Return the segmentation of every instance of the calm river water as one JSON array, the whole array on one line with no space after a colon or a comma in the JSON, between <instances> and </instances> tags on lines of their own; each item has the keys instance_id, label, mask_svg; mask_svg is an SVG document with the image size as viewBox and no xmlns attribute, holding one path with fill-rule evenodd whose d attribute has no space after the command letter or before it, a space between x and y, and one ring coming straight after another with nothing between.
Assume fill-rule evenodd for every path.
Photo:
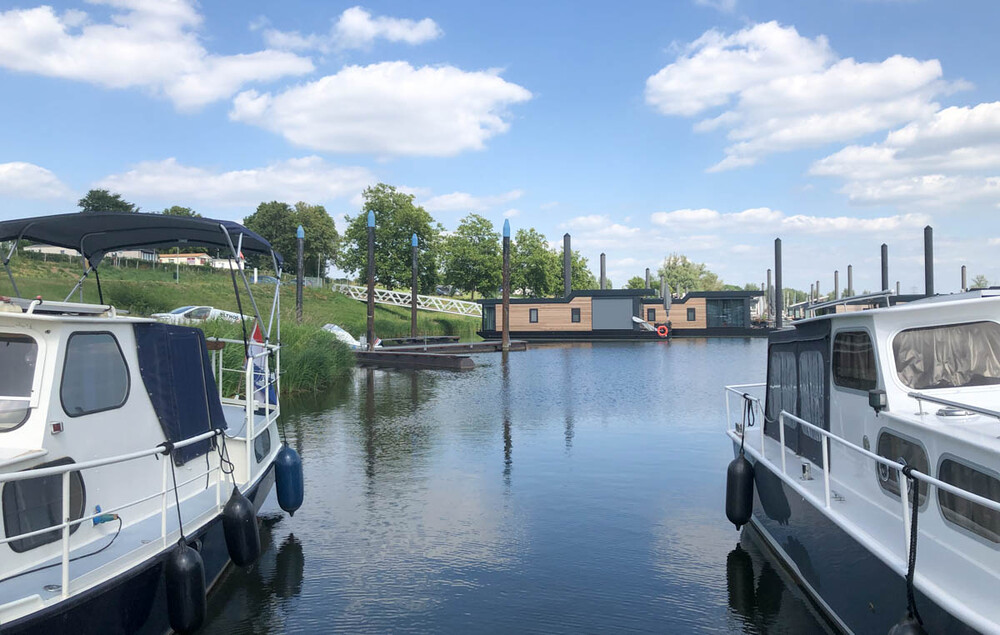
<instances>
[{"instance_id":1,"label":"calm river water","mask_svg":"<svg viewBox=\"0 0 1000 635\"><path fill-rule=\"evenodd\" d=\"M286 405L285 435L303 457L306 481L305 503L293 519L279 513L273 498L265 505L264 555L250 570L233 570L211 597L209 632L497 632L723 632L727 633L814 632L824 629L801 592L749 535L741 538L724 514L725 471L733 451L724 434L723 385L763 380L764 340L676 340L656 343L606 343L534 346L528 352L475 356L477 367L470 372L356 370L352 379L318 401Z\"/></svg>"}]
</instances>

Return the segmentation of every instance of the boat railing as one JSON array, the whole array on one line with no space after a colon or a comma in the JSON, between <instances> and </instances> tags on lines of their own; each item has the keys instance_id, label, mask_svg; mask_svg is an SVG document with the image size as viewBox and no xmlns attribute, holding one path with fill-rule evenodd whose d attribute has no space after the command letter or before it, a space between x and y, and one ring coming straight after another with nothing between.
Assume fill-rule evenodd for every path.
<instances>
[{"instance_id":1,"label":"boat railing","mask_svg":"<svg viewBox=\"0 0 1000 635\"><path fill-rule=\"evenodd\" d=\"M914 391L907 393L907 396L917 400L919 409L919 415L924 415L923 403L924 401L979 414L985 415L1000 420L1000 411L993 410L956 401L941 398Z\"/></svg>"},{"instance_id":2,"label":"boat railing","mask_svg":"<svg viewBox=\"0 0 1000 635\"><path fill-rule=\"evenodd\" d=\"M759 420L763 421L763 400L747 391L755 391L765 387L766 383L752 383L750 384L742 384L727 386L725 388L725 400L727 427L729 422L732 421L731 403L731 399L734 395L749 401L752 405L755 414Z\"/></svg>"},{"instance_id":3,"label":"boat railing","mask_svg":"<svg viewBox=\"0 0 1000 635\"><path fill-rule=\"evenodd\" d=\"M70 474L163 454L167 451L163 444L152 448L99 459L42 468L0 473L0 484L11 482L55 476L61 476L61 516L64 522L36 530L0 538L0 545L61 530L61 597L66 598L70 596L70 540L71 528L107 514L114 514L160 497L160 546L164 548L167 544L167 520L173 497L167 495L175 489L206 478L215 473L216 507L221 507L223 474L219 464L211 465L184 481L173 484L170 478L172 457L167 456L160 460L162 467L162 489L152 494L75 519L71 519L70 498ZM183 448L210 439L224 432L220 429L215 429L172 444L174 449ZM0 580L0 584L13 577L23 575L25 571L17 571L14 575Z\"/></svg>"}]
</instances>

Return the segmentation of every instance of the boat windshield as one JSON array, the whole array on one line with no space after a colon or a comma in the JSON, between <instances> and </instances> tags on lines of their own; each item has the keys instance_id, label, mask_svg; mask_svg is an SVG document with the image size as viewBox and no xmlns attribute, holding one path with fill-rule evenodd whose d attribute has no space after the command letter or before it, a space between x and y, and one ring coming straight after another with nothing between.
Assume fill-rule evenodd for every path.
<instances>
[{"instance_id":1,"label":"boat windshield","mask_svg":"<svg viewBox=\"0 0 1000 635\"><path fill-rule=\"evenodd\" d=\"M983 321L904 330L893 338L893 351L898 378L907 386L913 389L953 388L1000 384L1000 324L989 321Z\"/></svg>"},{"instance_id":2,"label":"boat windshield","mask_svg":"<svg viewBox=\"0 0 1000 635\"><path fill-rule=\"evenodd\" d=\"M170 314L179 314L183 313L194 307L189 305L190 306L186 306L180 307L171 311L170 310Z\"/></svg>"},{"instance_id":3,"label":"boat windshield","mask_svg":"<svg viewBox=\"0 0 1000 635\"><path fill-rule=\"evenodd\" d=\"M37 344L32 338L21 335L0 333L0 431L10 430L18 426L26 420L30 409L30 398L35 369L37 353Z\"/></svg>"}]
</instances>

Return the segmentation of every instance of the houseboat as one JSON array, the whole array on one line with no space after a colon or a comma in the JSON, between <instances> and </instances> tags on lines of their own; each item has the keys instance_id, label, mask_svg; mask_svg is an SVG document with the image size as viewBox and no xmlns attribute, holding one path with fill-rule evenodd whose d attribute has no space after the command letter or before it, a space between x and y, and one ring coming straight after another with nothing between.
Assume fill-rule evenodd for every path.
<instances>
[{"instance_id":1,"label":"houseboat","mask_svg":"<svg viewBox=\"0 0 1000 635\"><path fill-rule=\"evenodd\" d=\"M658 297L653 289L577 290L564 297L539 299L535 298L510 299L510 337L517 339L536 341L600 340L653 340L671 337L765 336L768 331L764 323L751 319L751 308L763 291L710 291L689 292L678 298ZM482 306L482 324L478 335L487 339L500 338L502 327L502 302L498 299L478 300Z\"/></svg>"},{"instance_id":2,"label":"houseboat","mask_svg":"<svg viewBox=\"0 0 1000 635\"><path fill-rule=\"evenodd\" d=\"M78 213L0 222L0 240L12 244L3 261L15 297L0 297L0 584L0 629L4 633L154 633L195 631L205 618L205 594L231 561L246 567L260 554L256 512L276 481L281 505L291 512L301 503L301 462L279 437L280 319L277 288L269 321L263 321L242 270L232 269L234 288L239 274L255 316L243 340L207 340L200 329L129 316L103 301L98 268L105 255L117 249L151 249L193 244L224 248L234 260L246 253L267 257L280 273L281 258L262 237L233 222L146 214ZM87 260L88 269L64 302L43 297L21 298L8 262L22 240L78 250ZM91 273L98 288L99 304L67 301ZM223 347L240 348L235 366L224 364Z\"/></svg>"},{"instance_id":3,"label":"houseboat","mask_svg":"<svg viewBox=\"0 0 1000 635\"><path fill-rule=\"evenodd\" d=\"M907 633L1000 633L1000 607L995 598L1000 572L1000 290L981 290L946 296L932 296L889 307L860 311L831 312L770 333L765 383L727 386L727 433L736 454L727 474L726 513L737 528L746 525L780 558L831 619L845 632L884 633L897 626Z\"/></svg>"}]
</instances>

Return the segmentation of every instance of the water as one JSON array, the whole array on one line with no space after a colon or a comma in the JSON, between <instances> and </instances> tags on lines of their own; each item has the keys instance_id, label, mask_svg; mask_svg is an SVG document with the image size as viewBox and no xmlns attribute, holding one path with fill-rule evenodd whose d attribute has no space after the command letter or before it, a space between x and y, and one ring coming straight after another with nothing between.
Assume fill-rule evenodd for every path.
<instances>
[{"instance_id":1,"label":"water","mask_svg":"<svg viewBox=\"0 0 1000 635\"><path fill-rule=\"evenodd\" d=\"M321 399L286 407L286 437L303 457L306 481L305 504L293 519L280 515L273 498L267 504L262 561L247 571L233 570L211 597L209 632L573 632L814 632L824 628L798 588L748 534L741 539L724 514L724 473L733 451L724 434L725 412L722 385L760 380L764 374L765 344L762 340L679 340L653 343L605 343L539 346L511 355L506 365L499 354L476 356L477 369L467 373L358 370L351 381Z\"/></svg>"}]
</instances>

